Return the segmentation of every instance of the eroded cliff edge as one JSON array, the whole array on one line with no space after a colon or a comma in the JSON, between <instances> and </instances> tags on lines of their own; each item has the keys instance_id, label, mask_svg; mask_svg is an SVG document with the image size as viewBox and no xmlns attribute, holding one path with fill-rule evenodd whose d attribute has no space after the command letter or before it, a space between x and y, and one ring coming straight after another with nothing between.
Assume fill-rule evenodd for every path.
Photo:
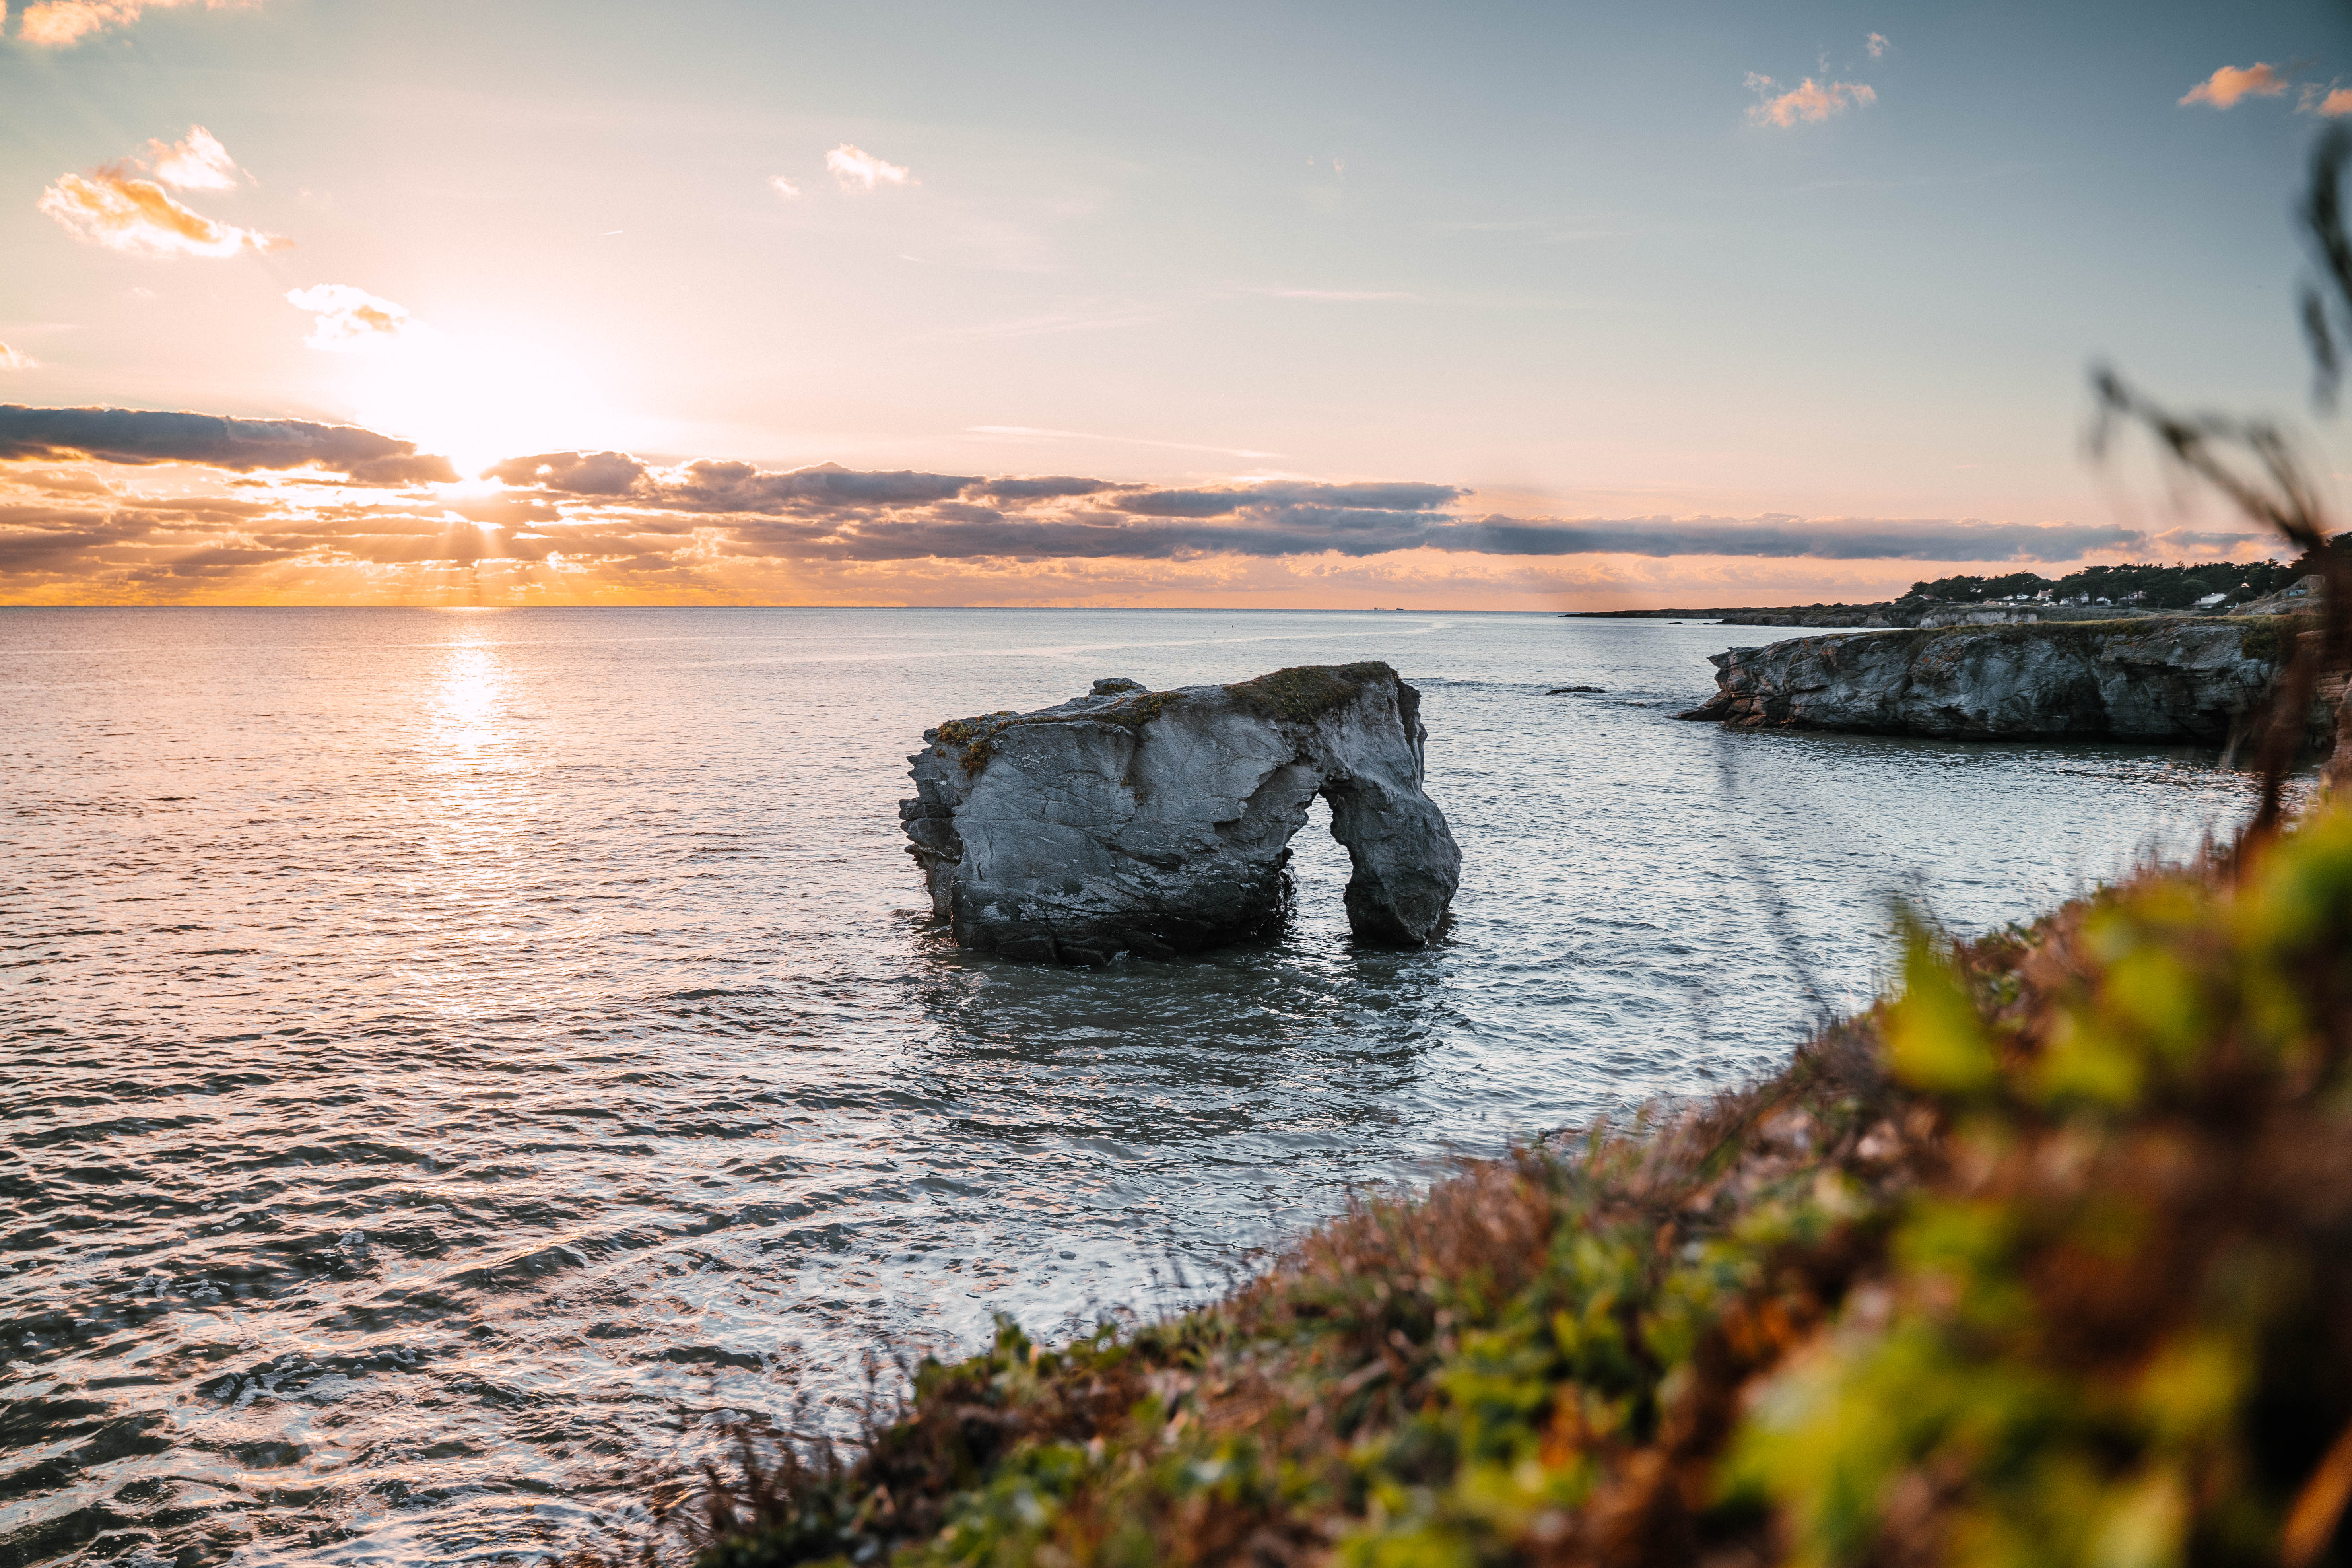
<instances>
[{"instance_id":1,"label":"eroded cliff edge","mask_svg":"<svg viewBox=\"0 0 2352 1568\"><path fill-rule=\"evenodd\" d=\"M2061 738L2224 743L2266 697L2302 628L2293 621L2168 618L2115 622L1970 626L1805 637L1714 655L1718 689L1706 703L1680 716L1750 727L1778 726L1952 738ZM2332 700L2313 715L2315 740L2332 730Z\"/></svg>"},{"instance_id":2,"label":"eroded cliff edge","mask_svg":"<svg viewBox=\"0 0 2352 1568\"><path fill-rule=\"evenodd\" d=\"M1438 931L1459 879L1460 854L1441 811L1424 794L1420 693L1383 662L1294 668L1232 685L1150 691L1128 679L1097 680L1093 693L1048 709L956 720L924 732L925 748L909 758L918 795L901 803L901 819L935 903L961 945L1029 960L1099 964L1129 950L1155 957L1222 945L1270 932L1280 922L1286 847L1318 794L1331 804L1333 836L1349 848L1353 867L1344 902L1356 937L1386 944L1422 945Z\"/></svg>"}]
</instances>

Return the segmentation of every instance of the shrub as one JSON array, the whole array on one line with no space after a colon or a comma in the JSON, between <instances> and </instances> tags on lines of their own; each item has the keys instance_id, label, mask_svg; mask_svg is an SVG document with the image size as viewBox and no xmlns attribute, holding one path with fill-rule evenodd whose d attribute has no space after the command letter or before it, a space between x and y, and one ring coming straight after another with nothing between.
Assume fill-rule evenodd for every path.
<instances>
[{"instance_id":1,"label":"shrub","mask_svg":"<svg viewBox=\"0 0 2352 1568\"><path fill-rule=\"evenodd\" d=\"M718 1491L700 1561L739 1568L830 1560L949 1565L1334 1561L1370 1568L1489 1563L2316 1563L2329 1552L2352 1480L2352 812L2334 810L2222 862L2144 874L2025 928L1964 943L1915 930L1900 994L1812 1041L1771 1081L1651 1124L1473 1165L1423 1194L1365 1197L1223 1302L1159 1323L1043 1350L1007 1323L982 1356L919 1369L904 1408L852 1465L769 1457Z\"/></svg>"}]
</instances>

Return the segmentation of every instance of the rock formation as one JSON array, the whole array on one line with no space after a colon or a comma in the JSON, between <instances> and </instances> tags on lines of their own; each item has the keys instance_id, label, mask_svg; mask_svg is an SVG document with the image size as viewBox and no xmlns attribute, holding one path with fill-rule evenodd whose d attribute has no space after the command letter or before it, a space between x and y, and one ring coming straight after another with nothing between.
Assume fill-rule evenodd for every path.
<instances>
[{"instance_id":1,"label":"rock formation","mask_svg":"<svg viewBox=\"0 0 2352 1568\"><path fill-rule=\"evenodd\" d=\"M2249 621L2179 617L2115 622L1971 626L1805 637L1714 655L1718 689L1706 704L1680 716L1746 726L1783 726L1953 738L2065 738L2223 743L2242 717L2259 705L2290 650L2294 627L2273 619Z\"/></svg>"},{"instance_id":2,"label":"rock formation","mask_svg":"<svg viewBox=\"0 0 2352 1568\"><path fill-rule=\"evenodd\" d=\"M1344 903L1359 940L1419 946L1437 931L1458 883L1460 854L1440 810L1422 791L1424 736L1417 692L1383 662L1287 668L1242 683L1151 691L1129 679L1097 680L1090 695L1029 713L1005 711L940 724L909 759L918 795L900 805L909 846L960 944L1017 958L1098 964L1129 950L1150 957L1203 949L1270 932L1281 921L1287 846L1318 793L1331 804L1333 836L1348 847L1354 866Z\"/></svg>"}]
</instances>

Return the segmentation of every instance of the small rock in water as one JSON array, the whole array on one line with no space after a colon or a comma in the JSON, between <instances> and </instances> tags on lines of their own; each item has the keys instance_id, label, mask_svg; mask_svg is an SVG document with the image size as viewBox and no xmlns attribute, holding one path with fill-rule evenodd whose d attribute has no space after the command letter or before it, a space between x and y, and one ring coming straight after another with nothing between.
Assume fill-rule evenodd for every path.
<instances>
[{"instance_id":1,"label":"small rock in water","mask_svg":"<svg viewBox=\"0 0 2352 1568\"><path fill-rule=\"evenodd\" d=\"M1545 695L1602 693L1604 689L1592 685L1571 685L1548 690Z\"/></svg>"}]
</instances>

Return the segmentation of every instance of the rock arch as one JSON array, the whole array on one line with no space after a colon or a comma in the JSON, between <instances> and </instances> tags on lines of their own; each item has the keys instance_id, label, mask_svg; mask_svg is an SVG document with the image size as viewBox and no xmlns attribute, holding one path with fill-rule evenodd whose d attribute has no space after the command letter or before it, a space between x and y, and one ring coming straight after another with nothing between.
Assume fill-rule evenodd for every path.
<instances>
[{"instance_id":1,"label":"rock arch","mask_svg":"<svg viewBox=\"0 0 2352 1568\"><path fill-rule=\"evenodd\" d=\"M1100 964L1126 951L1160 957L1265 935L1279 923L1287 847L1318 794L1331 805L1333 834L1351 856L1344 905L1357 939L1389 945L1423 945L1439 931L1459 880L1460 854L1441 811L1423 791L1425 736L1418 692L1383 662L1287 668L1242 683L1150 691L1128 679L1097 680L1090 694L1049 709L953 721L925 732L925 749L909 758L918 795L901 804L901 819L939 912L950 921L959 944L1017 958Z\"/></svg>"}]
</instances>

